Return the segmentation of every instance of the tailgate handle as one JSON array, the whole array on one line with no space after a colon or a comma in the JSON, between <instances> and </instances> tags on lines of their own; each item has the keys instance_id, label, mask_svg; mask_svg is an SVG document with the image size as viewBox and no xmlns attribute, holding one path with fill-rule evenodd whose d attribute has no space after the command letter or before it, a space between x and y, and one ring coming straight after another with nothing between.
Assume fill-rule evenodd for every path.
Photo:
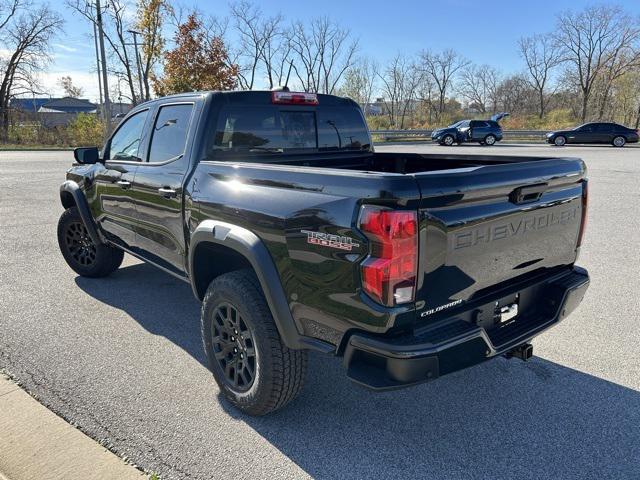
<instances>
[{"instance_id":1,"label":"tailgate handle","mask_svg":"<svg viewBox=\"0 0 640 480\"><path fill-rule=\"evenodd\" d=\"M517 204L521 204L533 202L537 201L548 187L548 183L541 183L533 185L521 187L514 189L509 196L510 202Z\"/></svg>"}]
</instances>

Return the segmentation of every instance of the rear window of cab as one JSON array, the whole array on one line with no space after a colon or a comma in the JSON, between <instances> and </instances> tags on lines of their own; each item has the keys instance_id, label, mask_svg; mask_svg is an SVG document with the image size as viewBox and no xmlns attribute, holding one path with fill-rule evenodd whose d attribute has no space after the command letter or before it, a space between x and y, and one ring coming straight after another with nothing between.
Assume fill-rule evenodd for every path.
<instances>
[{"instance_id":1,"label":"rear window of cab","mask_svg":"<svg viewBox=\"0 0 640 480\"><path fill-rule=\"evenodd\" d=\"M246 105L226 105L221 110L210 143L209 153L216 154L239 152L264 153L299 153L323 151L366 151L370 150L370 139L367 127L360 111L354 107L301 107L289 105L250 106Z\"/></svg>"}]
</instances>

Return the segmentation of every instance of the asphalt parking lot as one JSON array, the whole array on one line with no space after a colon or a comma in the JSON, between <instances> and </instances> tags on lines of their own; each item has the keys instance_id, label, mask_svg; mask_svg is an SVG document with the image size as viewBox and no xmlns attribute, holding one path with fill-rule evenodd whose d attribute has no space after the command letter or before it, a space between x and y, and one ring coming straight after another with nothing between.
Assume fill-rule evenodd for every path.
<instances>
[{"instance_id":1,"label":"asphalt parking lot","mask_svg":"<svg viewBox=\"0 0 640 480\"><path fill-rule=\"evenodd\" d=\"M187 285L128 256L122 268L109 278L98 280L79 278L64 263L56 243L56 223L62 211L57 190L71 161L71 152L0 152L0 368L12 375L44 404L122 456L164 478L315 478L560 479L610 478L633 479L640 477L640 302L640 148L504 145L494 147L411 145L384 146L379 150L578 156L588 163L590 182L589 227L579 263L589 269L593 281L582 305L570 318L534 341L534 361L498 359L415 388L375 395L348 382L338 359L312 355L307 386L299 399L284 410L258 420L238 413L220 398L214 381L206 367L199 336L199 307Z\"/></svg>"}]
</instances>

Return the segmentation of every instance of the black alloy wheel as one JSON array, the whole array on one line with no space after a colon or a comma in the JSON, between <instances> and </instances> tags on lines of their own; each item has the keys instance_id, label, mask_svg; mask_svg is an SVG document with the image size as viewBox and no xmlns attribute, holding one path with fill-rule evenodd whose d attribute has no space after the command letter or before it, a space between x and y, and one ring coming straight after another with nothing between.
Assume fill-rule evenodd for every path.
<instances>
[{"instance_id":1,"label":"black alloy wheel","mask_svg":"<svg viewBox=\"0 0 640 480\"><path fill-rule=\"evenodd\" d=\"M68 224L64 234L64 240L67 248L71 256L82 266L89 267L95 263L96 259L96 247L91 239L85 226L82 222L72 222Z\"/></svg>"},{"instance_id":2,"label":"black alloy wheel","mask_svg":"<svg viewBox=\"0 0 640 480\"><path fill-rule=\"evenodd\" d=\"M232 389L240 392L247 391L252 385L255 378L256 371L257 353L252 333L239 312L234 306L228 303L224 303L219 305L213 313L213 320L211 324L212 332L212 346L215 357L224 373L225 380Z\"/></svg>"}]
</instances>

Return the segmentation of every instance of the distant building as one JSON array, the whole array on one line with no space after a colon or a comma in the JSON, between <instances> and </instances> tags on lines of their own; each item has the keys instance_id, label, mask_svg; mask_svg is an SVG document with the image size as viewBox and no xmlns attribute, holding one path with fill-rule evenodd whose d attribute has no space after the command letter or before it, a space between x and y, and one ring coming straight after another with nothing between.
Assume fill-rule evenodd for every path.
<instances>
[{"instance_id":1,"label":"distant building","mask_svg":"<svg viewBox=\"0 0 640 480\"><path fill-rule=\"evenodd\" d=\"M12 99L10 106L16 112L22 115L22 118L38 121L45 127L65 126L71 121L80 113L95 114L97 106L88 100L68 97L60 98L35 98L16 98Z\"/></svg>"},{"instance_id":2,"label":"distant building","mask_svg":"<svg viewBox=\"0 0 640 480\"><path fill-rule=\"evenodd\" d=\"M112 118L116 117L120 118L127 114L133 107L133 104L129 103L111 102L110 106L111 108L111 114ZM103 105L98 106L98 111L102 111Z\"/></svg>"},{"instance_id":3,"label":"distant building","mask_svg":"<svg viewBox=\"0 0 640 480\"><path fill-rule=\"evenodd\" d=\"M24 113L31 113L35 114L41 106L53 100L55 100L50 97L42 98L25 98L12 98L10 102L10 108Z\"/></svg>"},{"instance_id":4,"label":"distant building","mask_svg":"<svg viewBox=\"0 0 640 480\"><path fill-rule=\"evenodd\" d=\"M371 116L375 116L384 115L385 111L386 104L384 98L376 98L375 102L365 104L363 108L365 115Z\"/></svg>"},{"instance_id":5,"label":"distant building","mask_svg":"<svg viewBox=\"0 0 640 480\"><path fill-rule=\"evenodd\" d=\"M35 121L40 122L42 126L49 128L59 126L66 126L80 113L93 114L97 114L102 111L103 105L95 104L86 99L72 98L73 97L53 98L49 97L43 98L39 97L33 98L24 97L11 99L10 108L17 114L20 121ZM111 102L111 112L112 118L121 118L129 112L133 107L131 103Z\"/></svg>"},{"instance_id":6,"label":"distant building","mask_svg":"<svg viewBox=\"0 0 640 480\"><path fill-rule=\"evenodd\" d=\"M70 113L74 114L83 113L96 113L97 106L89 101L90 100L68 97L63 97L65 98L53 99L44 104L38 109L38 113Z\"/></svg>"}]
</instances>

